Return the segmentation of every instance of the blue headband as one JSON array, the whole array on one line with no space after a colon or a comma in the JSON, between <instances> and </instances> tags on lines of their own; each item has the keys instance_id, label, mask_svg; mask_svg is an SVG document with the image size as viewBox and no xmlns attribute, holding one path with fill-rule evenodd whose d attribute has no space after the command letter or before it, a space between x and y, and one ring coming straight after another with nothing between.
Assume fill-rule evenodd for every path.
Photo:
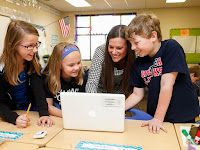
<instances>
[{"instance_id":1,"label":"blue headband","mask_svg":"<svg viewBox=\"0 0 200 150\"><path fill-rule=\"evenodd\" d=\"M71 45L66 47L63 49L62 59L63 59L69 54L74 51L79 51L77 47L75 45Z\"/></svg>"}]
</instances>

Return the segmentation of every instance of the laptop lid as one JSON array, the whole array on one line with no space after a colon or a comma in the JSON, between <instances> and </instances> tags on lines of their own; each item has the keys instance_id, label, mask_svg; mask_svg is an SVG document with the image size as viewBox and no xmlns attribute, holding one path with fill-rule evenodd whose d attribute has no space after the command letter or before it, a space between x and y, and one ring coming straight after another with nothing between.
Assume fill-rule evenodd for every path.
<instances>
[{"instance_id":1,"label":"laptop lid","mask_svg":"<svg viewBox=\"0 0 200 150\"><path fill-rule=\"evenodd\" d=\"M116 94L94 93L90 93L72 92L74 93L68 92L61 92L60 97L61 95L61 103L63 119L63 124L65 129L89 130L100 131L121 132L125 131L124 130L125 107L125 95L123 94Z\"/></svg>"}]
</instances>

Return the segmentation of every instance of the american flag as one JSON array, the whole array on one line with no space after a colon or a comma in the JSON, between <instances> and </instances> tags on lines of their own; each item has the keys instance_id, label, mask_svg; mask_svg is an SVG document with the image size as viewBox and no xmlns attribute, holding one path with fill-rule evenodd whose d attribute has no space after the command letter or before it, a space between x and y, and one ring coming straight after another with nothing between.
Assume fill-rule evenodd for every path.
<instances>
[{"instance_id":1,"label":"american flag","mask_svg":"<svg viewBox=\"0 0 200 150\"><path fill-rule=\"evenodd\" d=\"M63 18L59 20L58 20L61 30L62 34L64 38L70 36L70 30L69 17L64 17L66 18Z\"/></svg>"}]
</instances>

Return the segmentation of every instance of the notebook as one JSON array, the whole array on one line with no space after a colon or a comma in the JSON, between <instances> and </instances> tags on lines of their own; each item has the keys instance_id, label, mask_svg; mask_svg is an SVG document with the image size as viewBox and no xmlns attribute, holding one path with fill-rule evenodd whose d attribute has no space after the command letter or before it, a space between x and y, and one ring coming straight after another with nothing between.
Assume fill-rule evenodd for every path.
<instances>
[{"instance_id":1,"label":"notebook","mask_svg":"<svg viewBox=\"0 0 200 150\"><path fill-rule=\"evenodd\" d=\"M85 130L102 131L119 132L123 132L124 130L125 107L125 95L121 94L111 94L95 93L67 92L61 92L60 97L61 95L61 103L63 119L63 125L65 129Z\"/></svg>"}]
</instances>

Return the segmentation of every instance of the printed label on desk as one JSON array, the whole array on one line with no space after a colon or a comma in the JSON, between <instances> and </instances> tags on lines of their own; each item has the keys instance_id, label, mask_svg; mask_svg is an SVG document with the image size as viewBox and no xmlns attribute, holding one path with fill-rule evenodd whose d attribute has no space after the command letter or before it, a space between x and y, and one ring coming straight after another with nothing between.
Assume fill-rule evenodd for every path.
<instances>
[{"instance_id":1,"label":"printed label on desk","mask_svg":"<svg viewBox=\"0 0 200 150\"><path fill-rule=\"evenodd\" d=\"M129 146L120 145L110 144L98 143L92 142L80 141L76 147L75 148L75 149L80 150L142 150L142 148L141 147Z\"/></svg>"},{"instance_id":2,"label":"printed label on desk","mask_svg":"<svg viewBox=\"0 0 200 150\"><path fill-rule=\"evenodd\" d=\"M19 137L23 135L23 133L9 132L4 131L0 131L0 138L6 139L10 139L15 140L19 138Z\"/></svg>"}]
</instances>

